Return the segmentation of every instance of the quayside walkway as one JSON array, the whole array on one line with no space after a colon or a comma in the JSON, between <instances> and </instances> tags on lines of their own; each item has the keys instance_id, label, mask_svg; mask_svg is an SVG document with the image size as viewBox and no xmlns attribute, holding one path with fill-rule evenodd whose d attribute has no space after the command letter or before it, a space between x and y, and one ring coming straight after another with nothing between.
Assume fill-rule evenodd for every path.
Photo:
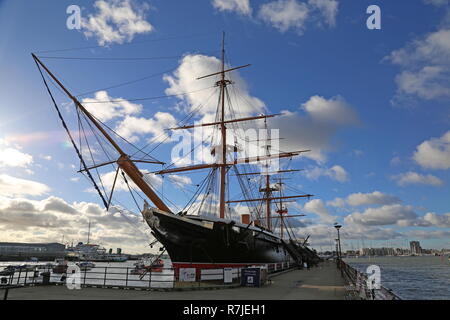
<instances>
[{"instance_id":1,"label":"quayside walkway","mask_svg":"<svg viewBox=\"0 0 450 320\"><path fill-rule=\"evenodd\" d=\"M231 300L345 300L345 282L334 262L323 262L317 267L309 269L291 271L272 277L270 283L260 288L240 287L216 290L174 291L155 291L97 288L83 288L79 290L70 290L63 286L38 286L14 289L9 292L8 300L89 300L93 299L110 300Z\"/></svg>"}]
</instances>

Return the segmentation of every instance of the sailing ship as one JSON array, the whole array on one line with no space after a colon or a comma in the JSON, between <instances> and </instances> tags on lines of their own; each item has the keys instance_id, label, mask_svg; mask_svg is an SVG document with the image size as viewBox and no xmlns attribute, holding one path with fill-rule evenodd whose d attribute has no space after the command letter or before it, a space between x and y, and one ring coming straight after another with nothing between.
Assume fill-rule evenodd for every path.
<instances>
[{"instance_id":1,"label":"sailing ship","mask_svg":"<svg viewBox=\"0 0 450 320\"><path fill-rule=\"evenodd\" d=\"M215 130L213 136L218 138L211 144L211 153L215 158L214 163L205 163L188 166L166 167L152 173L158 175L176 175L186 171L209 170L190 202L190 210L174 212L146 178L147 173L138 169L137 164L165 164L149 155L147 159L136 158L126 153L112 136L108 127L93 115L62 83L35 54L32 54L54 106L80 160L80 172L85 173L94 186L107 210L110 208L115 186L120 172L128 186L128 178L145 196L141 212L153 235L163 246L169 255L173 266L177 270L184 267L209 268L241 267L259 265L263 266L274 265L278 268L296 263L302 265L302 260L315 257L315 253L291 237L283 240L283 228L287 229L285 221L290 217L283 202L301 198L309 199L312 194L276 195L284 188L272 182L275 177L285 173L299 171L290 169L270 171L272 160L290 159L310 150L272 153L269 135L265 138L265 154L252 157L237 158L239 147L227 140L227 136L234 126L246 122L262 120L267 128L267 120L278 115L264 115L236 118L229 103L228 87L233 83L228 77L230 72L249 66L225 67L225 46L222 38L221 69L211 74L200 77L197 79L213 79L218 92L218 99L215 122L192 125L185 125L170 129L175 130L187 130L200 127ZM64 119L48 85L44 72L72 101L78 113L103 140L117 153L117 158L107 162L88 166ZM116 171L113 185L109 196L101 190L93 176L98 167L115 164ZM231 176L233 172L242 192L243 199L230 200ZM240 220L233 218L231 205L245 203L243 211L240 215ZM249 176L262 178L262 184L258 189L255 197L255 182ZM274 221L278 221L282 229L279 235L275 233ZM253 164L257 165L257 172L248 172L246 167ZM278 209L272 214L273 205L279 203Z\"/></svg>"}]
</instances>

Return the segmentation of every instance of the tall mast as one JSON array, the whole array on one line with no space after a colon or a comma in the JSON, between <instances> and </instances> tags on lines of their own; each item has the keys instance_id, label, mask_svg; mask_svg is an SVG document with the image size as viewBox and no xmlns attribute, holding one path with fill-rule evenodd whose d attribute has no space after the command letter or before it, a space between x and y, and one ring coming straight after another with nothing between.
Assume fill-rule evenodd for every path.
<instances>
[{"instance_id":1,"label":"tall mast","mask_svg":"<svg viewBox=\"0 0 450 320\"><path fill-rule=\"evenodd\" d=\"M225 218L225 208L226 170L226 137L225 114L225 90L227 83L225 79L225 49L224 44L225 34L223 31L222 44L221 67L220 93L221 93L221 121L220 125L221 127L222 149L222 162L220 165L220 208L219 212L220 214L220 218Z\"/></svg>"},{"instance_id":2,"label":"tall mast","mask_svg":"<svg viewBox=\"0 0 450 320\"><path fill-rule=\"evenodd\" d=\"M280 238L283 239L284 235L284 214L287 214L288 212L287 208L283 208L283 198L281 198L279 204L279 208L277 211L278 215L279 213L280 223ZM280 194L282 197L282 180L280 177L279 182L279 186Z\"/></svg>"},{"instance_id":3,"label":"tall mast","mask_svg":"<svg viewBox=\"0 0 450 320\"><path fill-rule=\"evenodd\" d=\"M267 197L266 204L266 210L267 228L269 230L271 230L271 201L270 196L271 198L270 181L270 176L268 173L266 176L266 199Z\"/></svg>"},{"instance_id":4,"label":"tall mast","mask_svg":"<svg viewBox=\"0 0 450 320\"><path fill-rule=\"evenodd\" d=\"M118 166L122 169L141 190L154 204L159 209L168 212L172 212L167 206L158 196L152 188L144 181L142 172L139 170L129 157L119 146L98 122L91 113L86 110L85 108L65 87L42 62L38 57L32 54L32 56L37 64L43 68L47 73L58 85L74 103L89 119L94 125L104 136L112 146L116 149L120 156L118 160L116 161Z\"/></svg>"}]
</instances>

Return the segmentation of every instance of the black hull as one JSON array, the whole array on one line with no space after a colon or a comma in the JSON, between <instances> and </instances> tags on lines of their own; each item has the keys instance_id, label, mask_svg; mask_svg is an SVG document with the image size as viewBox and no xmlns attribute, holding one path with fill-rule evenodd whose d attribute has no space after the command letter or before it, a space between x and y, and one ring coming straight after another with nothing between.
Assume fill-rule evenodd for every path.
<instances>
[{"instance_id":1,"label":"black hull","mask_svg":"<svg viewBox=\"0 0 450 320\"><path fill-rule=\"evenodd\" d=\"M257 265L272 264L292 264L294 260L286 249L281 239L272 234L256 228L234 223L228 220L188 216L182 217L157 210L153 210L152 217L144 215L156 238L163 244L175 266L197 265L206 268L211 267Z\"/></svg>"}]
</instances>

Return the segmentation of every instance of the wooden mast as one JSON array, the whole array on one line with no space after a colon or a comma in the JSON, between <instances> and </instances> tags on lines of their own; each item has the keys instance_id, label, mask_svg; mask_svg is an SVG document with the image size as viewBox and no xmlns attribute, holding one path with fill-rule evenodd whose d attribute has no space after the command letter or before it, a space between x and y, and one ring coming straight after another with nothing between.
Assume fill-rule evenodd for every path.
<instances>
[{"instance_id":1,"label":"wooden mast","mask_svg":"<svg viewBox=\"0 0 450 320\"><path fill-rule=\"evenodd\" d=\"M266 174L266 199L267 197L266 204L266 211L267 229L270 230L271 230L271 201L270 196L271 198L270 179L270 175L268 174Z\"/></svg>"},{"instance_id":2,"label":"wooden mast","mask_svg":"<svg viewBox=\"0 0 450 320\"><path fill-rule=\"evenodd\" d=\"M280 238L283 239L284 235L284 214L287 214L288 212L287 208L283 208L283 199L281 198L279 204L279 208L276 212L279 214L280 222ZM280 193L281 197L282 196L282 179L280 177L279 181L279 183L280 189L279 187Z\"/></svg>"},{"instance_id":3,"label":"wooden mast","mask_svg":"<svg viewBox=\"0 0 450 320\"><path fill-rule=\"evenodd\" d=\"M58 85L75 104L89 119L94 125L105 137L112 146L116 149L120 156L116 163L131 179L153 203L157 208L166 212L171 212L167 205L162 201L151 187L144 181L142 172L140 171L128 156L97 121L85 108L65 87L56 77L40 60L36 55L32 54L33 59L37 62Z\"/></svg>"},{"instance_id":4,"label":"wooden mast","mask_svg":"<svg viewBox=\"0 0 450 320\"><path fill-rule=\"evenodd\" d=\"M270 160L266 160L266 199L267 197L266 204L266 222L267 228L270 232L271 230L271 202L270 198L272 195L272 191L270 185L269 163ZM266 156L270 155L271 151L271 146L270 141L269 143L267 139L266 146ZM267 121L265 118L264 123L266 132L266 136L268 133ZM268 136L267 136L266 138L272 138Z\"/></svg>"},{"instance_id":5,"label":"wooden mast","mask_svg":"<svg viewBox=\"0 0 450 320\"><path fill-rule=\"evenodd\" d=\"M225 34L223 31L222 44L221 67L221 79L219 83L220 84L221 98L221 120L220 127L221 125L222 147L222 162L220 165L220 208L219 210L220 218L225 218L225 206L226 174L226 161L226 137L225 114L225 90L227 83L225 80L225 51L224 42Z\"/></svg>"}]
</instances>

